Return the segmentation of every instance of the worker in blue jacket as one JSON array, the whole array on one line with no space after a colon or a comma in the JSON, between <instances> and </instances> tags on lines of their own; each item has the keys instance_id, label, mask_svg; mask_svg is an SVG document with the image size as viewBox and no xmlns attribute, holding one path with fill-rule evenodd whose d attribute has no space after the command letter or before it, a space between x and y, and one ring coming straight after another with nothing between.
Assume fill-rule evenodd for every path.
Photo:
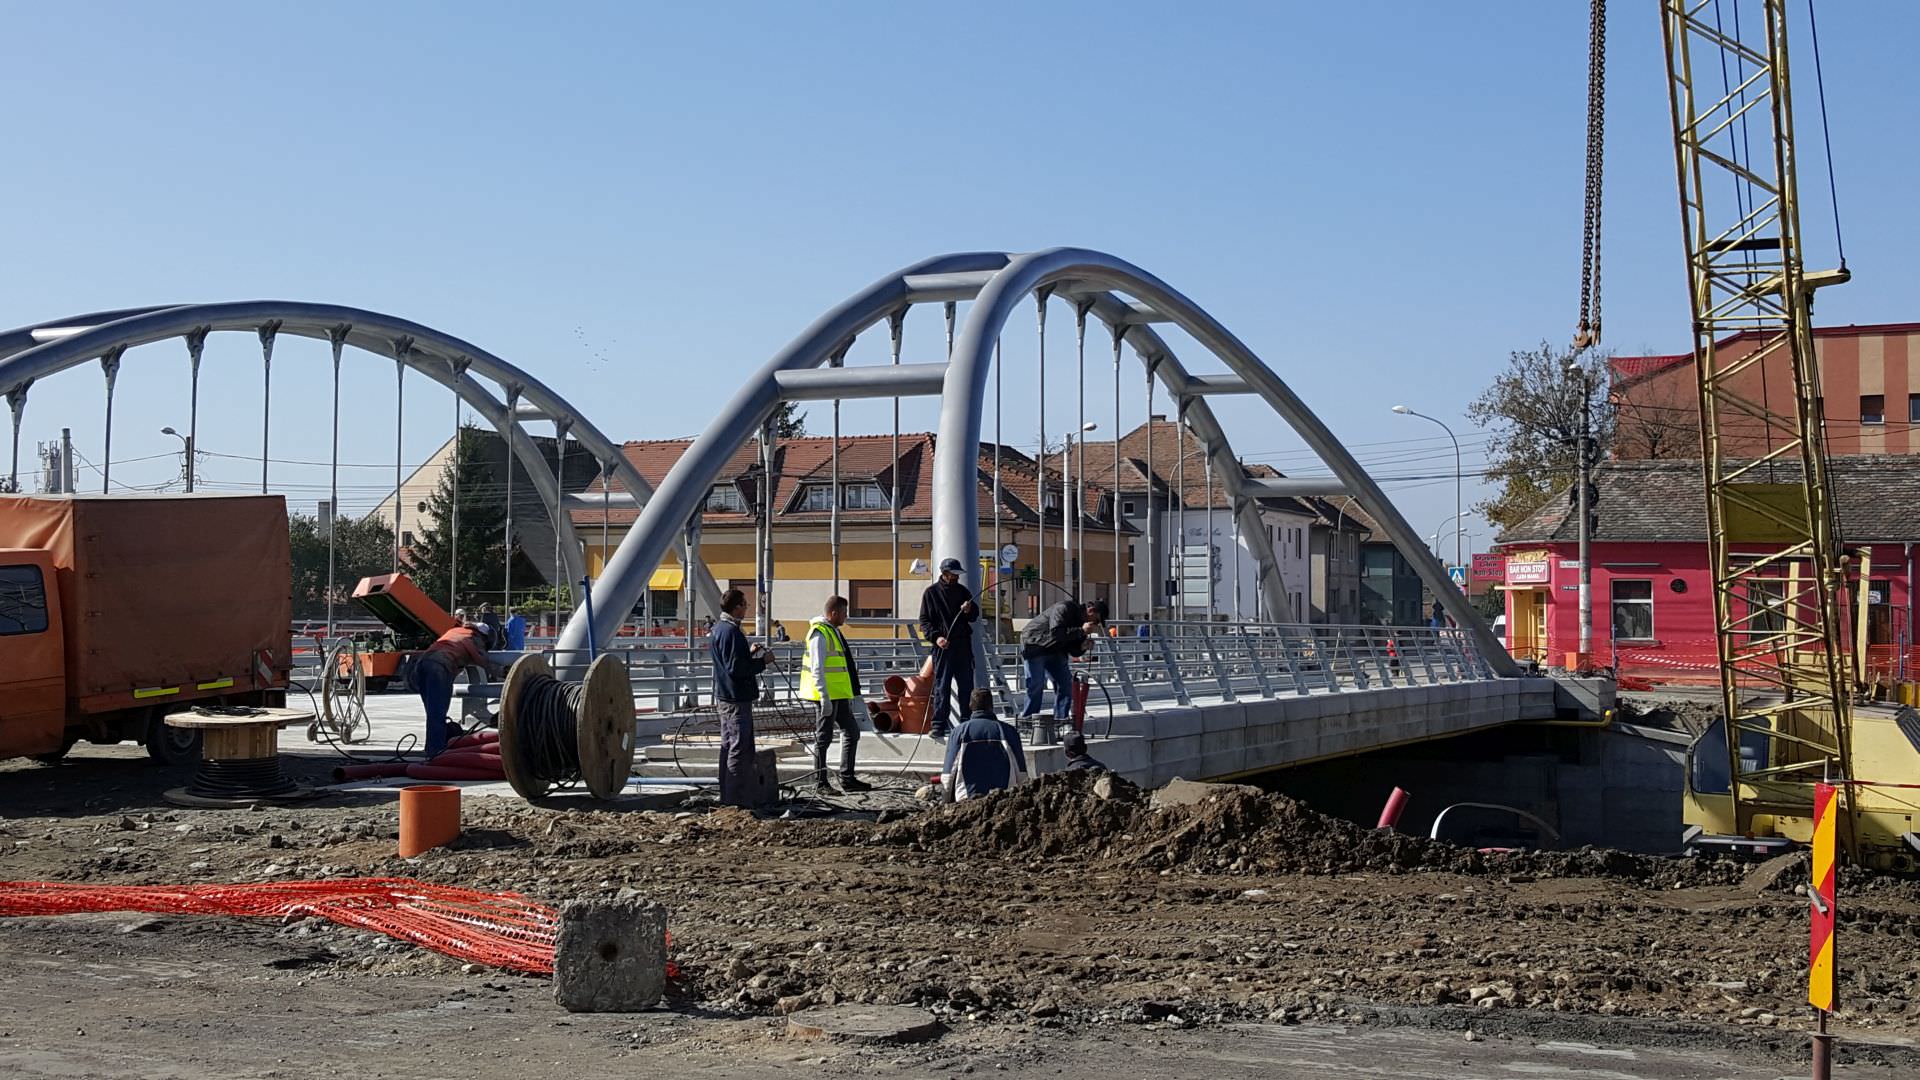
<instances>
[{"instance_id":1,"label":"worker in blue jacket","mask_svg":"<svg viewBox=\"0 0 1920 1080\"><path fill-rule=\"evenodd\" d=\"M1016 786L1026 780L1027 764L1019 735L1013 724L1000 720L994 710L992 691L983 687L969 694L969 718L953 730L948 740L944 767L945 797L953 802Z\"/></svg>"},{"instance_id":2,"label":"worker in blue jacket","mask_svg":"<svg viewBox=\"0 0 1920 1080\"><path fill-rule=\"evenodd\" d=\"M753 704L760 692L758 677L767 666L769 651L764 644L749 644L740 624L748 605L742 590L729 588L721 597L722 614L709 631L709 650L713 665L715 707L722 723L719 768L720 801L724 805L750 808L751 776L754 755Z\"/></svg>"}]
</instances>

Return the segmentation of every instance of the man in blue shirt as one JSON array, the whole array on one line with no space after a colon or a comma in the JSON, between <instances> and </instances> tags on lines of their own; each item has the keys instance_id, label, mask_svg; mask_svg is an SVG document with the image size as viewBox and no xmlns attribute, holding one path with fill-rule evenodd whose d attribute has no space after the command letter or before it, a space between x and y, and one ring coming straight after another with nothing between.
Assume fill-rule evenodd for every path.
<instances>
[{"instance_id":1,"label":"man in blue shirt","mask_svg":"<svg viewBox=\"0 0 1920 1080\"><path fill-rule=\"evenodd\" d=\"M748 605L743 591L729 588L721 598L722 614L709 631L709 650L713 665L715 707L722 723L719 768L720 803L749 809L754 748L752 705L761 692L757 676L765 669L769 652L765 645L749 644L740 625Z\"/></svg>"},{"instance_id":2,"label":"man in blue shirt","mask_svg":"<svg viewBox=\"0 0 1920 1080\"><path fill-rule=\"evenodd\" d=\"M945 786L948 798L957 801L1012 787L1024 781L1027 766L1019 736L1013 725L999 719L994 711L992 691L982 687L969 694L969 718L952 731L948 740L944 768Z\"/></svg>"},{"instance_id":3,"label":"man in blue shirt","mask_svg":"<svg viewBox=\"0 0 1920 1080\"><path fill-rule=\"evenodd\" d=\"M516 610L509 608L506 613L503 629L505 641L504 648L508 651L524 651L526 646L526 620Z\"/></svg>"}]
</instances>

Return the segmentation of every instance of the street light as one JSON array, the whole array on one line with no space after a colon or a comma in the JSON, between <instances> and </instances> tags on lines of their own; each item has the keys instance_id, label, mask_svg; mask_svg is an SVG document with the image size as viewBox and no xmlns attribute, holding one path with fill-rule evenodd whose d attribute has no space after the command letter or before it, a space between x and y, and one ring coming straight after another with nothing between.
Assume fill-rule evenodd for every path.
<instances>
[{"instance_id":1,"label":"street light","mask_svg":"<svg viewBox=\"0 0 1920 1080\"><path fill-rule=\"evenodd\" d=\"M186 491L191 494L194 490L194 450L192 437L182 435L169 425L161 429L161 433L179 438L183 444L183 474L186 485Z\"/></svg>"},{"instance_id":2,"label":"street light","mask_svg":"<svg viewBox=\"0 0 1920 1080\"><path fill-rule=\"evenodd\" d=\"M1074 498L1079 491L1075 484L1084 485L1084 460L1081 478L1077 481L1072 480L1071 471L1074 440L1077 435L1097 430L1098 423L1090 421L1083 424L1078 431L1066 433L1062 457L1062 525L1063 559L1071 552L1073 559L1072 575L1068 576L1074 587L1074 598L1078 599L1083 586L1084 522L1076 529L1075 522L1080 516L1080 507L1083 500ZM1084 458L1084 439L1081 452Z\"/></svg>"},{"instance_id":3,"label":"street light","mask_svg":"<svg viewBox=\"0 0 1920 1080\"><path fill-rule=\"evenodd\" d=\"M1460 529L1462 524L1459 520L1461 512L1462 494L1462 475L1460 446L1456 437L1448 425L1434 417L1415 411L1404 405L1394 405L1391 410L1395 413L1417 417L1428 420L1440 426L1448 435L1453 444L1456 461L1455 474L1455 519L1456 523L1455 540L1455 565L1463 565L1463 555Z\"/></svg>"}]
</instances>

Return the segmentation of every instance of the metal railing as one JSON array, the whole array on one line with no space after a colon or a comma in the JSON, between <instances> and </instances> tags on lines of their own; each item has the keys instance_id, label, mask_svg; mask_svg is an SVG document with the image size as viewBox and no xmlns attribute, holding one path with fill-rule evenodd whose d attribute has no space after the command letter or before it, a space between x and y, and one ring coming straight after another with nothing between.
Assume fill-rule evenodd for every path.
<instances>
[{"instance_id":1,"label":"metal railing","mask_svg":"<svg viewBox=\"0 0 1920 1080\"><path fill-rule=\"evenodd\" d=\"M1257 699L1402 686L1426 686L1497 679L1465 633L1455 628L1154 622L1141 632L1101 638L1073 668L1122 709L1140 709L1151 703ZM627 659L639 708L666 713L711 702L711 667L700 637L694 650L621 645L616 647ZM928 655L926 647L908 640L855 639L848 640L867 695L878 696L887 677L917 674ZM1019 642L986 645L985 680L1005 711L1017 711L1026 698ZM761 679L771 700L788 701L796 696L803 645L791 642L773 645L774 662ZM555 656L557 666L570 658Z\"/></svg>"}]
</instances>

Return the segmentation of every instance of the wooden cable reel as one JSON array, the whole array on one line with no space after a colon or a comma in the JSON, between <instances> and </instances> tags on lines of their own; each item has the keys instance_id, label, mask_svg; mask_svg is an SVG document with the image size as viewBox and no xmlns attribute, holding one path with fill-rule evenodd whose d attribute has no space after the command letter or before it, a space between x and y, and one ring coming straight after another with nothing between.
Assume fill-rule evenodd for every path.
<instances>
[{"instance_id":1,"label":"wooden cable reel","mask_svg":"<svg viewBox=\"0 0 1920 1080\"><path fill-rule=\"evenodd\" d=\"M635 742L633 697L627 669L614 655L602 655L590 665L584 684L557 684L545 655L528 654L514 663L503 686L498 724L501 759L509 783L520 797L532 801L546 797L554 787L579 780L595 799L612 799L625 787L631 771ZM561 691L578 692L577 705L570 710L553 698Z\"/></svg>"}]
</instances>

